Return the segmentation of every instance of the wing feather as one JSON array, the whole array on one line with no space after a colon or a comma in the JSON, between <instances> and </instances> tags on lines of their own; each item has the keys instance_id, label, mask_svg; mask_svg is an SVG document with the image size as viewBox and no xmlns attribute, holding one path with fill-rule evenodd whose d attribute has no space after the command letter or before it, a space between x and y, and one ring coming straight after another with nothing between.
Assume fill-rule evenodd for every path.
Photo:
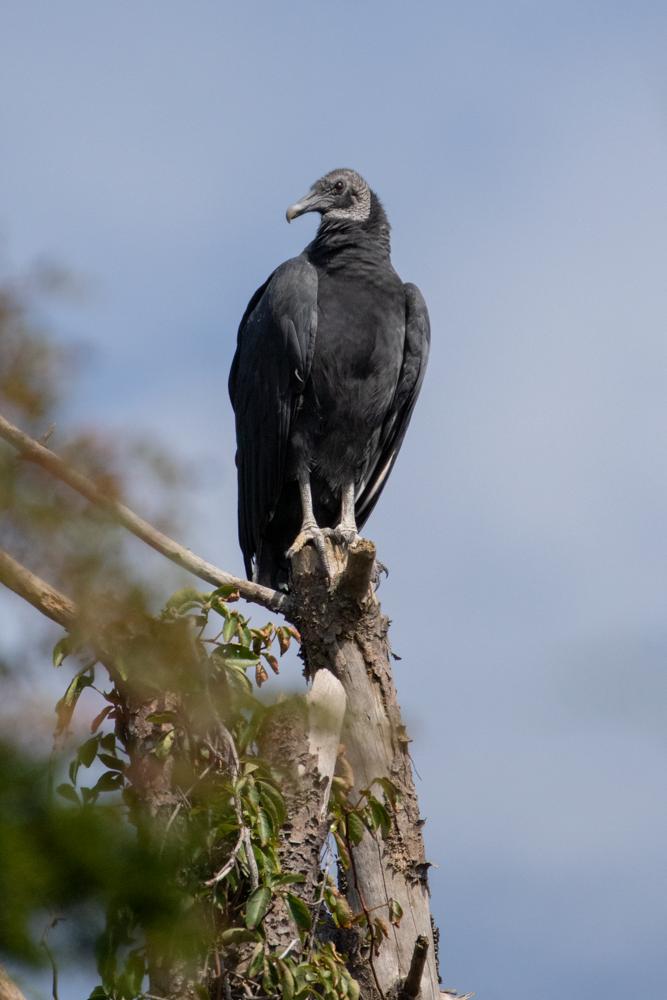
<instances>
[{"instance_id":1,"label":"wing feather","mask_svg":"<svg viewBox=\"0 0 667 1000\"><path fill-rule=\"evenodd\" d=\"M391 407L385 420L380 439L377 458L370 475L362 486L355 504L357 527L361 529L374 509L395 462L409 424L425 375L430 345L430 321L425 301L419 289L412 283L404 284L406 303L406 328L403 363Z\"/></svg>"},{"instance_id":2,"label":"wing feather","mask_svg":"<svg viewBox=\"0 0 667 1000\"><path fill-rule=\"evenodd\" d=\"M300 393L309 375L314 349L317 324L317 274L314 267L302 256L287 261L276 270L252 298L239 328L236 352L230 373L229 392L236 419L239 502L239 538L244 557L247 575L251 577L261 543L261 534L273 515L282 487L286 452L295 396Z\"/></svg>"}]
</instances>

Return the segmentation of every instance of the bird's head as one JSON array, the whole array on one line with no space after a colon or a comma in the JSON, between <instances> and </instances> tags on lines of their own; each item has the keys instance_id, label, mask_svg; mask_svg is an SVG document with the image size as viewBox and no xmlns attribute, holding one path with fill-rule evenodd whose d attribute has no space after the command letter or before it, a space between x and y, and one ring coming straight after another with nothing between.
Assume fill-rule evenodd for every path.
<instances>
[{"instance_id":1,"label":"bird's head","mask_svg":"<svg viewBox=\"0 0 667 1000\"><path fill-rule=\"evenodd\" d=\"M371 191L362 177L353 171L346 169L339 169L329 173L317 181L302 199L288 208L286 214L287 222L309 212L319 212L325 220L336 219L362 222L368 219L371 209Z\"/></svg>"}]
</instances>

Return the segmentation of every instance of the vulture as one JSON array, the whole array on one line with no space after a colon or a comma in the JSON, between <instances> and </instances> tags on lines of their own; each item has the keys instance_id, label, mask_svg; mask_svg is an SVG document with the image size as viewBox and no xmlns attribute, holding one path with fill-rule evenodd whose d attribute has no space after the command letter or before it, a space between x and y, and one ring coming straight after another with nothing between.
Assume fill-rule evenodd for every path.
<instances>
[{"instance_id":1,"label":"vulture","mask_svg":"<svg viewBox=\"0 0 667 1000\"><path fill-rule=\"evenodd\" d=\"M281 264L252 296L241 321L228 387L236 419L239 538L248 578L268 587L288 591L290 559L309 540L316 546L326 575L330 576L324 539L327 535L351 545L376 505L400 450L425 375L430 341L430 324L426 304L416 285L402 282L391 264L389 225L382 203L361 176L352 170L338 169L319 179L302 199L287 209L287 222L312 211L322 216L315 238L300 255Z\"/></svg>"}]
</instances>

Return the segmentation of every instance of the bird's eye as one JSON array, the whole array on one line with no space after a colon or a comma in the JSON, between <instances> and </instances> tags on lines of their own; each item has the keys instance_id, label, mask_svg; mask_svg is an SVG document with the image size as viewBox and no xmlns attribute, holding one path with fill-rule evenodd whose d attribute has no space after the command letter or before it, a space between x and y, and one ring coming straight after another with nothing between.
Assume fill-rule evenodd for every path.
<instances>
[{"instance_id":1,"label":"bird's eye","mask_svg":"<svg viewBox=\"0 0 667 1000\"><path fill-rule=\"evenodd\" d=\"M342 192L345 186L343 181L340 180L336 182L334 186L334 190L338 193Z\"/></svg>"}]
</instances>

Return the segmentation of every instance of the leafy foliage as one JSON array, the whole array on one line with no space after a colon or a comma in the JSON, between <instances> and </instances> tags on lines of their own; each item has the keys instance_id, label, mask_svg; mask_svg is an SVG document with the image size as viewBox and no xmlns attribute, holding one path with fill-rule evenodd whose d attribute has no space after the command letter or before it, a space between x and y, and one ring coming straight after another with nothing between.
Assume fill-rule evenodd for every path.
<instances>
[{"instance_id":1,"label":"leafy foliage","mask_svg":"<svg viewBox=\"0 0 667 1000\"><path fill-rule=\"evenodd\" d=\"M178 872L174 857L156 855L148 843L140 842L128 826L119 821L118 811L109 805L74 809L58 805L49 792L49 766L29 760L7 744L0 744L0 941L1 952L28 961L39 962L42 956L32 935L33 915L46 911L67 911L76 916L76 907L96 905L139 914L147 931L152 932L170 925L182 911L186 899L177 879ZM88 909L84 907L82 919L77 925L83 945L87 943Z\"/></svg>"},{"instance_id":2,"label":"leafy foliage","mask_svg":"<svg viewBox=\"0 0 667 1000\"><path fill-rule=\"evenodd\" d=\"M225 955L233 956L246 982L267 994L281 994L284 1000L303 1000L315 992L333 1000L358 1000L359 988L332 942L319 941L316 930L325 910L338 928L364 927L367 940L376 951L388 927L380 915L354 914L326 868L315 901L298 895L303 875L281 871L280 832L288 817L278 772L258 755L256 740L267 710L254 696L254 688L267 680L266 664L277 674L278 664L270 649L277 640L281 656L300 635L289 626L255 628L239 611L230 607L239 597L230 587L204 594L188 586L172 596L159 617L138 613L107 625L99 650L112 682L108 691L96 687L97 664L89 659L71 680L57 706L57 734L66 734L82 691L93 687L107 703L92 722L91 736L79 746L53 802L42 792L42 815L13 821L11 836L30 845L34 822L51 837L59 871L52 885L38 881L23 897L8 885L8 895L23 901L0 927L0 946L11 954L34 960L37 952L29 932L30 915L38 908L70 908L79 901L95 901L106 908L106 926L95 947L100 983L92 995L117 1000L140 999L149 964L183 963L199 970L201 997L225 966ZM399 802L392 782L379 780L385 803L366 788L355 806L349 800L351 777L334 778L331 795L332 831L342 866L349 867L352 851L366 833L387 837ZM268 946L263 921L278 900L287 909L301 953L276 955ZM55 646L54 664L86 651L84 638L72 634ZM154 784L169 773L162 804L147 802L146 773ZM387 902L389 921L399 923L402 914L396 901ZM213 621L219 622L214 638L204 637ZM11 865L19 873L28 862Z\"/></svg>"}]
</instances>

